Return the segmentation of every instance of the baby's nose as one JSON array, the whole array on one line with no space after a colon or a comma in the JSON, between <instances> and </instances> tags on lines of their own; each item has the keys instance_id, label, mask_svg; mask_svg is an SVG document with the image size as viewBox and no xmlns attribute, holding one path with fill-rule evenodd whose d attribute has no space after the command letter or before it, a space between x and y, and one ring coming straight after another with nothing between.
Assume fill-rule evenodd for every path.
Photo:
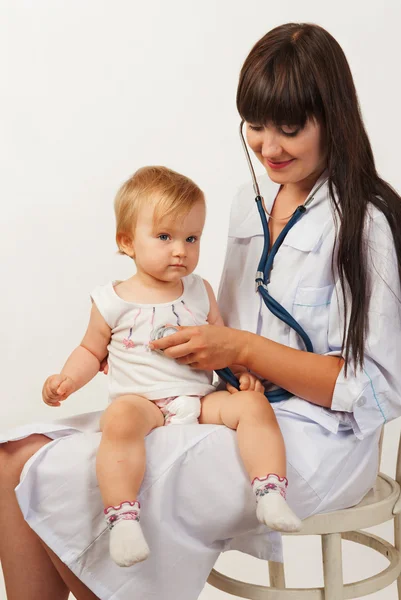
<instances>
[{"instance_id":1,"label":"baby's nose","mask_svg":"<svg viewBox=\"0 0 401 600\"><path fill-rule=\"evenodd\" d=\"M185 244L181 242L176 242L174 246L174 254L177 256L185 256Z\"/></svg>"}]
</instances>

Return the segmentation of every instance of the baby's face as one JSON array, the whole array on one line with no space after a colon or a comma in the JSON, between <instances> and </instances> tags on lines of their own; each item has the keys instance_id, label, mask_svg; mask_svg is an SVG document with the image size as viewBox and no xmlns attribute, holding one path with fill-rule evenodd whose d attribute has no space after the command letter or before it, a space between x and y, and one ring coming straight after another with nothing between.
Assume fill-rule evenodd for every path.
<instances>
[{"instance_id":1,"label":"baby's face","mask_svg":"<svg viewBox=\"0 0 401 600\"><path fill-rule=\"evenodd\" d=\"M142 208L138 216L133 242L133 249L138 272L145 273L158 280L172 283L189 274L195 270L199 259L200 239L203 230L205 219L205 204L199 200L188 214L179 220L169 217L165 219L155 228L154 221L154 206L146 206Z\"/></svg>"}]
</instances>

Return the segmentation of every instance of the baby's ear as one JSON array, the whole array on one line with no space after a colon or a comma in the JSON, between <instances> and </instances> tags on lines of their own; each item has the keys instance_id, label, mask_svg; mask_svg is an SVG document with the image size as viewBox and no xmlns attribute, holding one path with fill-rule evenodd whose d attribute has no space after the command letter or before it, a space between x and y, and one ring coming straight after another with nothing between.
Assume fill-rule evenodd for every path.
<instances>
[{"instance_id":1,"label":"baby's ear","mask_svg":"<svg viewBox=\"0 0 401 600\"><path fill-rule=\"evenodd\" d=\"M116 241L121 254L125 254L131 257L131 258L135 258L134 245L132 237L128 235L123 233L119 233L116 237Z\"/></svg>"}]
</instances>

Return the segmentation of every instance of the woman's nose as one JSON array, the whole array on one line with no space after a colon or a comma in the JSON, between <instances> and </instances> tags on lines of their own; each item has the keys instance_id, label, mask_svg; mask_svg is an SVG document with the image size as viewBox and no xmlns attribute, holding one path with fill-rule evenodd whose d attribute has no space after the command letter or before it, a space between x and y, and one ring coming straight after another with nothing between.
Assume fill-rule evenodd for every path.
<instances>
[{"instance_id":1,"label":"woman's nose","mask_svg":"<svg viewBox=\"0 0 401 600\"><path fill-rule=\"evenodd\" d=\"M265 158L273 158L281 153L281 148L278 137L273 131L269 129L265 129L261 137L260 154Z\"/></svg>"}]
</instances>

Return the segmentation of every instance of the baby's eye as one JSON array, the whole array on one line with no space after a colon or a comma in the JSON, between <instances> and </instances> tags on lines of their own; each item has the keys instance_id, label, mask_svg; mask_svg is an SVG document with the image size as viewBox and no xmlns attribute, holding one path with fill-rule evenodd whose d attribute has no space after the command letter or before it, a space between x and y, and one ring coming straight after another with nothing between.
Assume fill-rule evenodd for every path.
<instances>
[{"instance_id":1,"label":"baby's eye","mask_svg":"<svg viewBox=\"0 0 401 600\"><path fill-rule=\"evenodd\" d=\"M198 238L195 236L190 236L185 240L188 242L192 244L196 242Z\"/></svg>"},{"instance_id":2,"label":"baby's eye","mask_svg":"<svg viewBox=\"0 0 401 600\"><path fill-rule=\"evenodd\" d=\"M171 237L167 234L161 234L157 237L162 241L169 241L167 240Z\"/></svg>"}]
</instances>

